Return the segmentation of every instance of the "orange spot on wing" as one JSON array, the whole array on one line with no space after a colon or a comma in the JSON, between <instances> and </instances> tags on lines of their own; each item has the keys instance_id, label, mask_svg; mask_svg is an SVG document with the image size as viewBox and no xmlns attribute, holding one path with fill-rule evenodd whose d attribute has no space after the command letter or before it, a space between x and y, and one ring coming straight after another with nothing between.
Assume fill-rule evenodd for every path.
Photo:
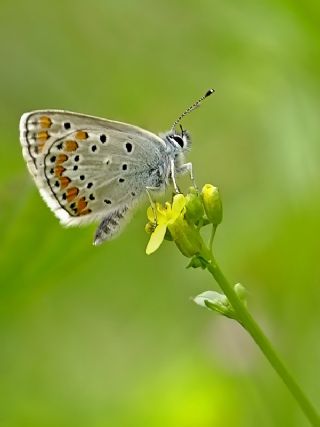
<instances>
[{"instance_id":1,"label":"orange spot on wing","mask_svg":"<svg viewBox=\"0 0 320 427\"><path fill-rule=\"evenodd\" d=\"M82 216L85 215L90 214L92 212L91 209L87 209L82 211L78 214Z\"/></svg>"},{"instance_id":2,"label":"orange spot on wing","mask_svg":"<svg viewBox=\"0 0 320 427\"><path fill-rule=\"evenodd\" d=\"M73 187L67 190L67 201L69 202L73 200L78 194L79 193L79 189L77 187Z\"/></svg>"},{"instance_id":3,"label":"orange spot on wing","mask_svg":"<svg viewBox=\"0 0 320 427\"><path fill-rule=\"evenodd\" d=\"M85 201L85 197L81 197L78 201L77 204L77 208L79 212L80 210L80 212L84 210L87 206L87 202Z\"/></svg>"},{"instance_id":4,"label":"orange spot on wing","mask_svg":"<svg viewBox=\"0 0 320 427\"><path fill-rule=\"evenodd\" d=\"M60 180L59 178L61 187L63 189L67 187L71 181L71 179L67 177L63 177L65 176L61 177L60 176Z\"/></svg>"},{"instance_id":5,"label":"orange spot on wing","mask_svg":"<svg viewBox=\"0 0 320 427\"><path fill-rule=\"evenodd\" d=\"M36 137L39 142L41 143L45 143L49 137L49 135L47 131L41 131L39 132L38 132Z\"/></svg>"},{"instance_id":6,"label":"orange spot on wing","mask_svg":"<svg viewBox=\"0 0 320 427\"><path fill-rule=\"evenodd\" d=\"M52 122L50 118L46 116L41 116L38 121L39 124L41 128L50 128L52 124Z\"/></svg>"},{"instance_id":7,"label":"orange spot on wing","mask_svg":"<svg viewBox=\"0 0 320 427\"><path fill-rule=\"evenodd\" d=\"M38 151L40 151L40 153L43 149L46 141L48 140L49 136L48 132L46 131L41 131L36 134L36 135L38 146Z\"/></svg>"},{"instance_id":8,"label":"orange spot on wing","mask_svg":"<svg viewBox=\"0 0 320 427\"><path fill-rule=\"evenodd\" d=\"M78 145L76 141L71 140L67 140L66 142L65 140L64 146L65 150L69 152L74 151L78 148Z\"/></svg>"},{"instance_id":9,"label":"orange spot on wing","mask_svg":"<svg viewBox=\"0 0 320 427\"><path fill-rule=\"evenodd\" d=\"M56 159L56 164L59 165L66 161L67 159L68 161L68 156L64 154L59 154Z\"/></svg>"},{"instance_id":10,"label":"orange spot on wing","mask_svg":"<svg viewBox=\"0 0 320 427\"><path fill-rule=\"evenodd\" d=\"M75 135L76 139L80 140L84 140L88 138L88 133L84 131L77 131Z\"/></svg>"},{"instance_id":11,"label":"orange spot on wing","mask_svg":"<svg viewBox=\"0 0 320 427\"><path fill-rule=\"evenodd\" d=\"M58 166L54 168L54 172L56 177L61 177L62 174L65 170L66 169L61 166Z\"/></svg>"}]
</instances>

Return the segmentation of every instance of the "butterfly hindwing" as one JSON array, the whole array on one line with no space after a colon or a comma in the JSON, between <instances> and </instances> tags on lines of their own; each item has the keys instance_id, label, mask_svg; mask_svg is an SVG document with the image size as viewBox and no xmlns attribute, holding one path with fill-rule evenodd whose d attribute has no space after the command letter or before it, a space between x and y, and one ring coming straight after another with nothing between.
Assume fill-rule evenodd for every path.
<instances>
[{"instance_id":1,"label":"butterfly hindwing","mask_svg":"<svg viewBox=\"0 0 320 427\"><path fill-rule=\"evenodd\" d=\"M76 225L104 218L107 212L120 211L138 201L148 183L148 176L153 163L158 164L159 158L163 156L164 144L160 137L138 127L122 123L64 111L46 110L23 114L20 123L20 137L24 157L42 196L63 224L68 225ZM148 149L151 142L153 150Z\"/></svg>"}]
</instances>

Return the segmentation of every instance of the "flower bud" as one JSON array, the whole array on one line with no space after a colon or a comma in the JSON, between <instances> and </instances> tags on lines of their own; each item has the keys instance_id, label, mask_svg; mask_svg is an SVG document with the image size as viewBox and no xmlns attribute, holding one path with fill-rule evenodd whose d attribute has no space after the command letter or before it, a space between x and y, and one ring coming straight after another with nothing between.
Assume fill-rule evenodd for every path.
<instances>
[{"instance_id":1,"label":"flower bud","mask_svg":"<svg viewBox=\"0 0 320 427\"><path fill-rule=\"evenodd\" d=\"M185 204L186 211L185 216L188 221L194 224L198 224L198 222L202 220L204 214L204 210L201 198L197 192L193 191L193 187L191 187L189 192L186 196L186 206Z\"/></svg>"},{"instance_id":2,"label":"flower bud","mask_svg":"<svg viewBox=\"0 0 320 427\"><path fill-rule=\"evenodd\" d=\"M172 237L182 254L190 258L195 255L201 252L203 248L204 244L199 232L193 224L189 224L186 220L180 217L172 223L168 224L168 228Z\"/></svg>"},{"instance_id":3,"label":"flower bud","mask_svg":"<svg viewBox=\"0 0 320 427\"><path fill-rule=\"evenodd\" d=\"M247 291L245 287L239 283L238 283L234 286L234 290L238 297L246 307L247 304Z\"/></svg>"},{"instance_id":4,"label":"flower bud","mask_svg":"<svg viewBox=\"0 0 320 427\"><path fill-rule=\"evenodd\" d=\"M229 318L236 319L236 315L226 296L223 294L213 291L207 291L198 295L194 298L194 302L200 306L207 308L212 311L214 311Z\"/></svg>"},{"instance_id":5,"label":"flower bud","mask_svg":"<svg viewBox=\"0 0 320 427\"><path fill-rule=\"evenodd\" d=\"M212 224L217 225L221 224L222 218L222 205L218 188L210 184L205 184L202 189L201 194L204 208L208 219Z\"/></svg>"}]
</instances>

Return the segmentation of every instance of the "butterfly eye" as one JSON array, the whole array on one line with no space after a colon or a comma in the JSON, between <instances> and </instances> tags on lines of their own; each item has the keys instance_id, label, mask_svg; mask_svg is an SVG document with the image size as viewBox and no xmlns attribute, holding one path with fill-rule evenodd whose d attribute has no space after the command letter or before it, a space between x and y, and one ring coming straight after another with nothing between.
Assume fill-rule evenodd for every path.
<instances>
[{"instance_id":1,"label":"butterfly eye","mask_svg":"<svg viewBox=\"0 0 320 427\"><path fill-rule=\"evenodd\" d=\"M181 148L185 147L184 146L184 141L182 137L178 135L173 135L171 138L177 143L178 143Z\"/></svg>"}]
</instances>

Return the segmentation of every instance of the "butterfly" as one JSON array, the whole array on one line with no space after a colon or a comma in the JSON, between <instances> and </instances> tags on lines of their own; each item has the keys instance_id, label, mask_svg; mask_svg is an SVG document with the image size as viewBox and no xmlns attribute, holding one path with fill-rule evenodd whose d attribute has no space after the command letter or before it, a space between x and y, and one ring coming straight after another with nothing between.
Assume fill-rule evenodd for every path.
<instances>
[{"instance_id":1,"label":"butterfly","mask_svg":"<svg viewBox=\"0 0 320 427\"><path fill-rule=\"evenodd\" d=\"M180 126L180 133L174 129L184 116L199 106L201 101L214 92L211 88L175 121L170 131L157 135L139 127L129 124L62 110L38 110L23 114L20 121L20 138L24 159L42 197L64 226L75 226L100 221L94 237L94 244L97 245L116 236L123 228L133 208L142 198L146 191L152 203L151 192L162 192L172 182L175 192L179 192L176 180L176 175L188 172L193 180L192 164L184 162L184 155L191 145L190 134Z\"/></svg>"}]
</instances>

